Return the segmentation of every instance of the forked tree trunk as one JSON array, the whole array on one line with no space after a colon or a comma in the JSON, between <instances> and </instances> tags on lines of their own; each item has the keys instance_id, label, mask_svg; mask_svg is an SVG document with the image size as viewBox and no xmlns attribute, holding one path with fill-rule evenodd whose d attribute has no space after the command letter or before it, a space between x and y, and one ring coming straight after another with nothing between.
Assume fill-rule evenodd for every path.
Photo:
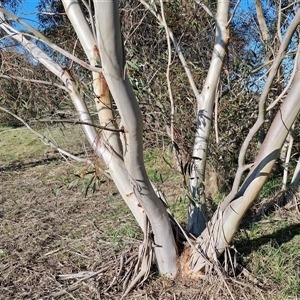
<instances>
[{"instance_id":1,"label":"forked tree trunk","mask_svg":"<svg viewBox=\"0 0 300 300\"><path fill-rule=\"evenodd\" d=\"M98 156L105 164L118 189L145 233L145 215L149 218L154 234L154 245L158 267L161 273L171 277L176 276L178 258L173 234L168 215L163 204L156 194L147 176L143 160L142 133L142 115L125 71L125 58L119 23L118 0L94 1L96 28L96 37L94 37L77 0L63 0L64 7L80 40L91 65L96 66L101 60L104 77L94 69L93 73L95 100L101 125L117 129L113 114L109 90L118 107L121 119L122 133L104 133L100 136L93 126L82 125L90 144ZM300 110L300 63L298 54L297 70L289 93L276 116L266 137L254 164L248 176L237 193L230 201L224 200L206 227L205 204L201 189L203 185L209 134L211 126L212 110L228 41L228 17L230 1L219 0L216 18L216 37L211 64L201 95L197 99L198 106L197 127L193 155L193 167L190 184L195 205L190 207L191 214L189 218L190 230L196 235L200 235L197 240L198 251L193 252L190 262L195 272L202 270L209 260L218 257L230 243L245 213L258 194L268 176L291 126ZM81 122L92 122L88 109L74 80L68 71L63 69L35 44L9 25L1 14L0 27L9 35L25 47L36 59L63 81L68 90ZM293 181L299 182L299 171ZM300 17L299 10L295 19Z\"/></svg>"},{"instance_id":2,"label":"forked tree trunk","mask_svg":"<svg viewBox=\"0 0 300 300\"><path fill-rule=\"evenodd\" d=\"M296 75L293 81L292 86L285 100L281 106L268 132L253 166L251 170L234 199L228 204L225 202L221 203L218 209L209 223L206 229L197 240L199 252L194 251L191 261L191 266L195 272L203 269L207 263L207 258L219 257L223 253L225 249L231 242L235 234L244 215L258 195L260 191L267 179L278 157L283 144L300 110L300 103L299 99L300 91L300 60L298 57ZM205 253L206 258L199 253Z\"/></svg>"},{"instance_id":3,"label":"forked tree trunk","mask_svg":"<svg viewBox=\"0 0 300 300\"><path fill-rule=\"evenodd\" d=\"M105 144L107 149L111 154L103 161L108 168L109 173L115 183L123 198L129 207L143 231L145 230L145 215L140 206L139 203L134 194L122 158L122 148L120 138L118 132L102 131L102 135L97 137L98 142L100 140ZM86 20L82 12L79 2L76 0L63 1L64 7L69 19L73 26L89 61L92 66L99 66L101 60L97 44L91 29ZM95 98L95 104L97 111L100 125L113 129L117 128L112 107L109 90L102 73L92 72L93 82L93 87ZM96 141L89 139L90 143L94 149ZM91 127L89 130L93 130Z\"/></svg>"},{"instance_id":4,"label":"forked tree trunk","mask_svg":"<svg viewBox=\"0 0 300 300\"><path fill-rule=\"evenodd\" d=\"M160 272L170 277L174 277L177 273L177 250L168 214L163 204L154 191L146 173L143 156L143 123L140 109L125 71L125 55L121 35L119 14L117 1L110 0L104 2L100 1L94 3L95 9L96 24L99 24L98 29L98 40L103 72L114 100L118 107L124 132L123 137L123 154L125 167L127 171L135 194L150 221L154 236L156 259Z\"/></svg>"}]
</instances>

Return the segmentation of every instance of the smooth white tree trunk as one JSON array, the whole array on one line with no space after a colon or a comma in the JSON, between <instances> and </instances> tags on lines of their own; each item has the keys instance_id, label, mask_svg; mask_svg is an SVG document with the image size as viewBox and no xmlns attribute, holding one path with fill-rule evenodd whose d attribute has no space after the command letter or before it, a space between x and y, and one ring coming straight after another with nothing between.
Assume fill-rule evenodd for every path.
<instances>
[{"instance_id":1,"label":"smooth white tree trunk","mask_svg":"<svg viewBox=\"0 0 300 300\"><path fill-rule=\"evenodd\" d=\"M216 212L205 230L197 240L199 252L194 251L191 261L192 268L196 272L203 269L207 263L207 258L215 258L220 256L229 245L239 227L240 222L252 203L256 198L267 179L279 155L283 144L300 110L300 103L299 99L300 91L300 61L298 58L297 65L297 71L290 90L285 100L281 106L268 132L253 166L249 174L242 185L234 199L229 204L223 201ZM205 252L205 257L200 254Z\"/></svg>"},{"instance_id":2,"label":"smooth white tree trunk","mask_svg":"<svg viewBox=\"0 0 300 300\"><path fill-rule=\"evenodd\" d=\"M188 230L196 236L200 235L206 227L207 218L206 220L205 187L205 174L207 153L208 149L209 137L211 129L213 111L213 107L216 100L217 91L220 77L223 67L224 57L225 57L229 39L229 32L228 25L230 1L228 0L219 0L217 6L217 11L215 19L216 30L214 47L212 53L212 57L209 70L201 93L197 98L197 128L194 143L192 158L192 170L190 176L190 187L193 200L189 207L188 222Z\"/></svg>"},{"instance_id":3,"label":"smooth white tree trunk","mask_svg":"<svg viewBox=\"0 0 300 300\"><path fill-rule=\"evenodd\" d=\"M155 251L157 263L160 272L170 277L174 277L177 273L177 249L168 215L163 203L157 196L147 176L144 164L143 153L143 123L140 109L125 71L125 56L120 28L120 22L117 1L110 0L103 2L94 2L95 8L96 23L99 30L97 36L102 64L103 72L114 100L118 107L124 132L123 139L123 147L124 163L135 194L149 219L154 235Z\"/></svg>"}]
</instances>

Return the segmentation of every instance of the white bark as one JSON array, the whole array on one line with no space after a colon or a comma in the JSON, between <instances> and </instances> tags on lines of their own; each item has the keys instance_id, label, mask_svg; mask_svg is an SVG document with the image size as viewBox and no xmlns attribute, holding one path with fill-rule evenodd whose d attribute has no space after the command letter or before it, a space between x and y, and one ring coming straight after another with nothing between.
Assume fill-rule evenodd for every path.
<instances>
[{"instance_id":1,"label":"white bark","mask_svg":"<svg viewBox=\"0 0 300 300\"><path fill-rule=\"evenodd\" d=\"M220 76L223 67L223 63L229 39L228 23L229 13L230 1L218 0L217 12L215 17L216 25L216 35L210 67L201 93L197 98L198 111L197 116L197 129L194 143L193 156L192 171L190 175L190 183L191 195L195 202L190 204L188 220L188 230L196 236L199 236L206 226L205 196L204 189L205 173L206 159L210 132L211 128L213 109Z\"/></svg>"},{"instance_id":2,"label":"white bark","mask_svg":"<svg viewBox=\"0 0 300 300\"><path fill-rule=\"evenodd\" d=\"M291 187L298 189L299 189L300 173L300 156L299 156L296 168L295 169L291 183Z\"/></svg>"},{"instance_id":3,"label":"white bark","mask_svg":"<svg viewBox=\"0 0 300 300\"><path fill-rule=\"evenodd\" d=\"M148 178L146 172L143 159L143 148L142 133L143 131L142 118L138 103L134 95L132 88L124 70L125 64L125 57L121 35L118 7L117 1L110 0L103 2L94 2L95 8L96 23L99 24L99 32L98 39L103 71L110 90L119 110L124 131L124 140L123 149L125 166L131 181L135 195L139 200L150 222L154 234L155 250L157 263L160 273L164 274L169 277L175 277L177 270L177 254L175 241L167 212L163 204L154 191Z\"/></svg>"},{"instance_id":4,"label":"white bark","mask_svg":"<svg viewBox=\"0 0 300 300\"><path fill-rule=\"evenodd\" d=\"M103 142L94 127L87 125L82 125L85 134L91 146L99 157L105 164L109 166L109 172L117 187L121 195L132 212L138 223L143 230L145 222L144 220L145 216L143 211L140 206L138 199L135 196L126 171L123 160L117 155L111 147ZM32 56L45 66L50 71L63 81L68 90L81 122L92 123L89 112L85 103L81 97L79 92L73 79L68 72L63 69L47 55L34 43L26 39L23 35L6 23L2 22L0 26L9 35L21 44L30 52ZM0 16L0 18L4 19L4 15Z\"/></svg>"},{"instance_id":5,"label":"white bark","mask_svg":"<svg viewBox=\"0 0 300 300\"><path fill-rule=\"evenodd\" d=\"M293 137L294 131L294 125L296 124L293 124L292 128L285 142L288 141L288 148L285 156L284 163L284 168L282 184L282 189L283 191L286 190L288 177L288 170L291 156L292 152L292 148L294 139Z\"/></svg>"},{"instance_id":6,"label":"white bark","mask_svg":"<svg viewBox=\"0 0 300 300\"><path fill-rule=\"evenodd\" d=\"M62 0L65 10L72 25L75 30L79 40L89 61L92 66L99 66L101 60L97 44L92 31L85 17L82 12L79 2L76 0ZM100 125L109 127L110 128L116 128L111 102L109 91L103 91L105 88L105 83L102 82L103 78L103 74L96 72L92 72L93 82L93 88L95 96L95 103L98 114ZM102 134L103 138L111 145L115 152L121 155L121 145L119 135L113 132L107 132L103 131Z\"/></svg>"},{"instance_id":7,"label":"white bark","mask_svg":"<svg viewBox=\"0 0 300 300\"><path fill-rule=\"evenodd\" d=\"M300 103L299 99L300 89L300 59L297 63L297 72L290 90L285 100L281 106L270 128L258 155L250 172L233 201L227 205L222 202L206 229L197 240L199 251L203 253L210 258L218 257L222 253L232 240L234 235L238 229L241 220L253 201L255 200L268 177L289 131L295 120L300 110ZM207 264L207 259L197 252L194 252L191 262L194 271L196 272L202 269Z\"/></svg>"},{"instance_id":8,"label":"white bark","mask_svg":"<svg viewBox=\"0 0 300 300\"><path fill-rule=\"evenodd\" d=\"M254 0L256 9L257 17L259 25L261 32L263 42L268 44L270 39L269 34L268 28L264 17L262 8L261 1L259 0Z\"/></svg>"}]
</instances>

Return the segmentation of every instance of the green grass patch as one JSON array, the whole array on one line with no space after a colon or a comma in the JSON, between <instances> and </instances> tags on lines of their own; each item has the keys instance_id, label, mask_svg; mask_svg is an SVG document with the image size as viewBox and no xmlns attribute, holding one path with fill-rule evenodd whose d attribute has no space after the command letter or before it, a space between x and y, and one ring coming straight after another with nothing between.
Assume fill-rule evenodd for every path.
<instances>
[{"instance_id":1,"label":"green grass patch","mask_svg":"<svg viewBox=\"0 0 300 300\"><path fill-rule=\"evenodd\" d=\"M173 214L177 220L182 224L180 225L185 225L187 222L187 211L189 203L189 201L185 195L181 196L183 197L180 197L175 201L170 202L170 209Z\"/></svg>"},{"instance_id":2,"label":"green grass patch","mask_svg":"<svg viewBox=\"0 0 300 300\"><path fill-rule=\"evenodd\" d=\"M13 161L28 159L35 157L37 154L40 155L46 150L46 146L40 142L38 138L31 132L27 128L21 127L23 128L0 128L0 157L1 163L9 163Z\"/></svg>"},{"instance_id":3,"label":"green grass patch","mask_svg":"<svg viewBox=\"0 0 300 300\"><path fill-rule=\"evenodd\" d=\"M23 162L34 159L53 155L56 151L49 146L44 144L37 136L25 127L14 128L8 127L0 127L0 164L5 165L16 162ZM46 127L39 130L39 132L47 137L61 148L70 152L78 152L82 147L85 139L79 126L56 126Z\"/></svg>"},{"instance_id":4,"label":"green grass patch","mask_svg":"<svg viewBox=\"0 0 300 300\"><path fill-rule=\"evenodd\" d=\"M151 181L156 184L157 183L163 183L167 180L174 176L178 172L173 168L173 164L171 154L167 153L160 149L150 149L145 151L144 152L144 160L146 167L147 173Z\"/></svg>"},{"instance_id":5,"label":"green grass patch","mask_svg":"<svg viewBox=\"0 0 300 300\"><path fill-rule=\"evenodd\" d=\"M144 154L144 159L147 173L150 179L159 190L164 194L171 211L177 219L177 220L181 222L186 223L187 217L187 210L189 202L184 189L183 184L183 180L182 176L179 172L174 165L172 154L170 151L164 151L161 149L147 149Z\"/></svg>"},{"instance_id":6,"label":"green grass patch","mask_svg":"<svg viewBox=\"0 0 300 300\"><path fill-rule=\"evenodd\" d=\"M276 195L281 189L282 185L282 176L278 177L272 178L270 178L264 185L260 193L260 197L263 198L268 197L272 197Z\"/></svg>"},{"instance_id":7,"label":"green grass patch","mask_svg":"<svg viewBox=\"0 0 300 300\"><path fill-rule=\"evenodd\" d=\"M300 294L300 242L300 223L292 222L287 219L278 221L274 218L266 218L259 222L251 224L250 228L242 229L235 240L235 245L238 251L243 254L244 258L248 265L247 267L252 271L255 277L263 283L277 284L279 292L275 299L296 299Z\"/></svg>"},{"instance_id":8,"label":"green grass patch","mask_svg":"<svg viewBox=\"0 0 300 300\"><path fill-rule=\"evenodd\" d=\"M296 296L300 296L300 262L299 264L300 258L299 252L300 246L300 235L294 237L288 242L280 244L274 239L260 247L257 251L252 253L254 265L254 273L257 278L262 280L266 277L271 279L276 283L280 285L279 299L296 299Z\"/></svg>"}]
</instances>

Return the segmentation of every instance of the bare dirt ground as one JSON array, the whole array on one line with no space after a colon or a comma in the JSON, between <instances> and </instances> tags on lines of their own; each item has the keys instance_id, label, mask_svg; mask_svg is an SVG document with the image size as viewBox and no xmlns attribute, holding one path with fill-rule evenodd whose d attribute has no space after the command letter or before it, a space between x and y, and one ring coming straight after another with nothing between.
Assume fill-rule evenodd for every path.
<instances>
[{"instance_id":1,"label":"bare dirt ground","mask_svg":"<svg viewBox=\"0 0 300 300\"><path fill-rule=\"evenodd\" d=\"M75 169L62 161L0 172L0 299L120 299L124 290L122 281L130 264L131 256L137 252L142 236L130 213L122 202L112 183L103 183L99 191L84 198L78 187L70 187ZM247 278L225 279L220 276L211 277L207 280L187 281L180 279L173 281L157 277L154 269L148 280L141 286L135 288L125 299L263 299L277 299L272 297L272 291L275 286L264 290L257 287L256 282L249 282Z\"/></svg>"}]
</instances>

